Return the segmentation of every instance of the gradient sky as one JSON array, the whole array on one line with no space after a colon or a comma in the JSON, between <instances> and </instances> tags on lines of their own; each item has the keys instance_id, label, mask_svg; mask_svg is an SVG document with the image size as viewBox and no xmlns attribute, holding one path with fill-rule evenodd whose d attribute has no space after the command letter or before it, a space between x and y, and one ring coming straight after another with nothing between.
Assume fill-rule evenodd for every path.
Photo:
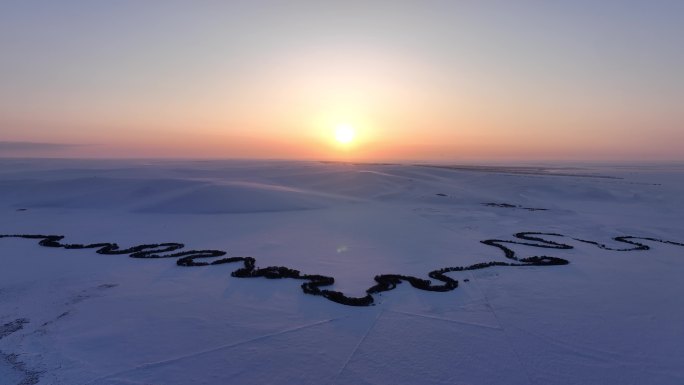
<instances>
[{"instance_id":1,"label":"gradient sky","mask_svg":"<svg viewBox=\"0 0 684 385\"><path fill-rule=\"evenodd\" d=\"M470 160L684 160L684 1L236 1L6 1L0 2L0 156L115 157L270 158L457 161ZM357 129L357 140L346 149L334 144L332 132L338 123L348 123Z\"/></svg>"}]
</instances>

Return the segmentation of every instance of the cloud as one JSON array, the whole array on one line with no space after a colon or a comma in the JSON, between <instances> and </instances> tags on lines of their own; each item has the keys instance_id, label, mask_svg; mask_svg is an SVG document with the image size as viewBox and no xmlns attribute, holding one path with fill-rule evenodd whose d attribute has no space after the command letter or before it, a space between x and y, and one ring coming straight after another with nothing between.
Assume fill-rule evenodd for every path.
<instances>
[{"instance_id":1,"label":"cloud","mask_svg":"<svg viewBox=\"0 0 684 385\"><path fill-rule=\"evenodd\" d=\"M53 143L33 142L11 141L0 141L0 150L45 150L66 149L74 147L79 145L73 144Z\"/></svg>"},{"instance_id":2,"label":"cloud","mask_svg":"<svg viewBox=\"0 0 684 385\"><path fill-rule=\"evenodd\" d=\"M54 154L73 149L84 145L79 144L57 143L36 142L14 141L0 141L0 156L5 155L26 155L49 154Z\"/></svg>"}]
</instances>

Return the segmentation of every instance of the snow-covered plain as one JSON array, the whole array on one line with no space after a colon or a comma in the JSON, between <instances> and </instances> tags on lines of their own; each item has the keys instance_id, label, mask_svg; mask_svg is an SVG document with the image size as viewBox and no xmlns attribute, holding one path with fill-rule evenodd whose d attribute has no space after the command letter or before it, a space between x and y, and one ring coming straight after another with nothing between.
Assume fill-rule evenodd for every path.
<instances>
[{"instance_id":1,"label":"snow-covered plain","mask_svg":"<svg viewBox=\"0 0 684 385\"><path fill-rule=\"evenodd\" d=\"M406 165L257 161L109 161L0 159L0 234L64 234L64 243L117 242L121 247L176 241L191 249L223 249L229 256L253 256L258 266L285 266L306 273L335 277L331 289L362 298L377 274L405 274L427 279L430 270L493 261L510 262L498 248L479 242L486 239L515 240L514 234L523 231L563 234L544 238L574 247L570 249L545 249L507 243L521 257L544 255L567 259L568 266L500 266L446 274L460 283L457 289L445 292L422 291L403 281L395 290L373 295L374 306L350 307L302 292L300 280L231 277L241 263L193 267L176 266L175 259L137 259L122 255L101 255L92 250L39 247L38 240L6 238L0 240L0 384L500 384L683 384L684 372L684 247L644 240L651 250L613 251L571 239L580 238L623 249L634 246L611 240L620 235L684 242L684 167L675 165L526 168L468 167L443 168Z\"/></svg>"}]
</instances>

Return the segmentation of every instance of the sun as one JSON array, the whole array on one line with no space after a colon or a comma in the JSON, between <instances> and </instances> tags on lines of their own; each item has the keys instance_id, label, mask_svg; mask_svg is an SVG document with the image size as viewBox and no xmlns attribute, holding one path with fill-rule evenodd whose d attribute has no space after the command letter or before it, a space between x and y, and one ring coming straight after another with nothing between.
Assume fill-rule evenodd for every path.
<instances>
[{"instance_id":1,"label":"sun","mask_svg":"<svg viewBox=\"0 0 684 385\"><path fill-rule=\"evenodd\" d=\"M355 129L351 125L347 124L338 124L335 130L335 139L338 143L345 144L349 144L354 140L355 136Z\"/></svg>"}]
</instances>

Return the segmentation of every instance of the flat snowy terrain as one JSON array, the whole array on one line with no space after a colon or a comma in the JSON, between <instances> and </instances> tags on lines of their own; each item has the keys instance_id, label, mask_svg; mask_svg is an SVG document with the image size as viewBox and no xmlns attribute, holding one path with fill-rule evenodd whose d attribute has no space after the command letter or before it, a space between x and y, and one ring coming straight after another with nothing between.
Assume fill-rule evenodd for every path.
<instances>
[{"instance_id":1,"label":"flat snowy terrain","mask_svg":"<svg viewBox=\"0 0 684 385\"><path fill-rule=\"evenodd\" d=\"M684 384L684 247L675 243L684 241L684 166L558 167L553 168L439 167L401 165L250 161L100 161L0 159L0 235L15 235L0 240L0 384L162 384L659 384ZM193 250L226 251L225 255L184 254L167 258L150 258ZM335 277L332 285L321 284L325 277ZM194 266L223 259L227 263ZM176 265L182 257L190 266ZM285 275L299 278L268 279Z\"/></svg>"}]
</instances>

